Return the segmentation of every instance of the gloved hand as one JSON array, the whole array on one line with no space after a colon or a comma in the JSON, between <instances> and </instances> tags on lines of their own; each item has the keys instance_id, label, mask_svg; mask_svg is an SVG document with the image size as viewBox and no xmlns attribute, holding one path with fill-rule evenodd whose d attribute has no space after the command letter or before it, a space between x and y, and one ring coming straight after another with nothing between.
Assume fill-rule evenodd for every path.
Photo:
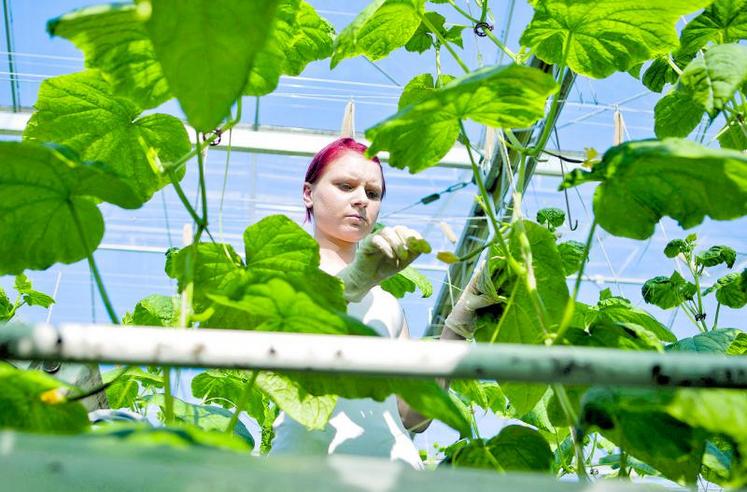
<instances>
[{"instance_id":1,"label":"gloved hand","mask_svg":"<svg viewBox=\"0 0 747 492\"><path fill-rule=\"evenodd\" d=\"M475 310L495 304L503 299L496 293L491 280L486 260L482 260L475 269L471 278L444 323L444 328L466 339L473 338L475 330Z\"/></svg>"},{"instance_id":2,"label":"gloved hand","mask_svg":"<svg viewBox=\"0 0 747 492\"><path fill-rule=\"evenodd\" d=\"M345 286L344 297L350 302L359 302L371 288L391 276L397 273L409 265L422 253L430 253L431 248L428 242L424 240L420 234L413 230L403 226L385 227L376 233L369 235L361 241L356 252L356 256L353 262L336 275L343 280Z\"/></svg>"}]
</instances>

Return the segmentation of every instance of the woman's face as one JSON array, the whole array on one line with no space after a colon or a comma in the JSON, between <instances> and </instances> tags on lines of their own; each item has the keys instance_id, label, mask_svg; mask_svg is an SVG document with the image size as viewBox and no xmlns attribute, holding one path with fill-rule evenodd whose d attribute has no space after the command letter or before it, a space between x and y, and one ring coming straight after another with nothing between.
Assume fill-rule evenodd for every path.
<instances>
[{"instance_id":1,"label":"woman's face","mask_svg":"<svg viewBox=\"0 0 747 492\"><path fill-rule=\"evenodd\" d=\"M381 169L378 164L353 151L347 151L328 164L315 184L305 183L303 197L305 206L313 209L315 232L318 238L338 242L342 241L352 243L358 242L370 233L376 222L380 210L383 181Z\"/></svg>"}]
</instances>

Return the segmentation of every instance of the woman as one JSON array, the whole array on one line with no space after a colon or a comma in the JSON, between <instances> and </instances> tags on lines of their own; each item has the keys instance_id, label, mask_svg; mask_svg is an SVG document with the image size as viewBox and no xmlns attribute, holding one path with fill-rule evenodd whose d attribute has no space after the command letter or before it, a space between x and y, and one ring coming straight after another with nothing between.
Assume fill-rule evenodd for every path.
<instances>
[{"instance_id":1,"label":"woman","mask_svg":"<svg viewBox=\"0 0 747 492\"><path fill-rule=\"evenodd\" d=\"M381 164L378 158L368 159L364 154L367 147L350 138L341 138L328 145L313 158L307 171L303 189L303 199L307 212L307 219L313 219L314 235L320 246L321 269L342 279L345 286L345 297L350 302L347 312L377 330L381 336L392 338L409 338L408 328L398 300L379 286L380 282L404 268L424 252L430 252L429 244L416 232L405 227L384 228L375 234L369 235L375 225L386 190ZM392 396L383 402L366 399L350 400L340 398L324 431L309 431L283 413L276 422L276 437L273 443L273 455L285 452L323 454L339 453L387 457L393 460L401 460L420 470L423 466L419 454L406 429L424 430L427 425L422 417Z\"/></svg>"},{"instance_id":2,"label":"woman","mask_svg":"<svg viewBox=\"0 0 747 492\"><path fill-rule=\"evenodd\" d=\"M421 254L430 252L430 246L416 231L402 226L386 227L374 234L370 234L376 222L386 190L380 159L365 157L366 146L350 138L340 138L323 149L311 160L303 187L303 198L308 220L313 218L314 236L320 247L321 269L342 279L345 287L344 294L349 303L347 312L377 330L383 337L408 339L410 333L398 300L379 286L380 282L402 270ZM321 431L309 431L282 412L275 424L276 436L271 453L318 454L338 453L385 457L403 461L418 469L424 467L408 431L421 432L428 427L429 421L392 395L382 403L367 399L351 400L340 398L325 429ZM495 302L480 292L479 283L484 280L479 267L444 323L441 339L471 339L475 310Z\"/></svg>"}]
</instances>

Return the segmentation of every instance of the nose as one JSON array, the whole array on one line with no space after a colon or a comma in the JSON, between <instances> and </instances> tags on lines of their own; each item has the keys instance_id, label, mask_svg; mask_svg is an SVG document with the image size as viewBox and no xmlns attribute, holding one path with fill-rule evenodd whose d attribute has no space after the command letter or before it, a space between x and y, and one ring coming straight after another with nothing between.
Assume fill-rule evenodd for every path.
<instances>
[{"instance_id":1,"label":"nose","mask_svg":"<svg viewBox=\"0 0 747 492\"><path fill-rule=\"evenodd\" d=\"M360 188L355 191L352 200L352 205L357 208L366 208L369 202L369 199L365 190Z\"/></svg>"}]
</instances>

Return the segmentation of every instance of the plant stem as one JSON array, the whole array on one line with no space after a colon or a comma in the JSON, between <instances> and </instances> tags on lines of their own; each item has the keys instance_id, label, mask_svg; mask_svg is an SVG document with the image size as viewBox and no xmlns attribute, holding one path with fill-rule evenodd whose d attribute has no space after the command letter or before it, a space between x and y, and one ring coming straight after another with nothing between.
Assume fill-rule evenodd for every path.
<instances>
[{"instance_id":1,"label":"plant stem","mask_svg":"<svg viewBox=\"0 0 747 492\"><path fill-rule=\"evenodd\" d=\"M187 211L191 217L195 222L198 226L202 223L202 219L194 208L191 204L173 171L167 171L167 174L180 200Z\"/></svg>"},{"instance_id":2,"label":"plant stem","mask_svg":"<svg viewBox=\"0 0 747 492\"><path fill-rule=\"evenodd\" d=\"M249 381L246 384L237 404L235 411L231 417L227 426L224 432L229 434L233 432L233 430L237 423L240 415L249 400L251 393L259 372L257 371L252 371Z\"/></svg>"},{"instance_id":3,"label":"plant stem","mask_svg":"<svg viewBox=\"0 0 747 492\"><path fill-rule=\"evenodd\" d=\"M471 22L475 24L476 24L481 21L480 20L473 17L468 13L462 9L456 4L454 0L448 0L448 3L451 4L454 9Z\"/></svg>"},{"instance_id":4,"label":"plant stem","mask_svg":"<svg viewBox=\"0 0 747 492\"><path fill-rule=\"evenodd\" d=\"M94 259L93 250L87 254L87 261L103 303L112 324L119 324L120 321L113 307L104 285L103 281ZM76 209L71 204L69 209L72 216L82 244L85 251L89 252L89 248L84 230Z\"/></svg>"},{"instance_id":5,"label":"plant stem","mask_svg":"<svg viewBox=\"0 0 747 492\"><path fill-rule=\"evenodd\" d=\"M553 95L550 110L544 121L542 132L533 150L533 155L538 155L544 148L550 136L559 107L560 97L560 89ZM564 65L558 65L558 77L557 81L560 86L565 78L565 72L566 70Z\"/></svg>"},{"instance_id":6,"label":"plant stem","mask_svg":"<svg viewBox=\"0 0 747 492\"><path fill-rule=\"evenodd\" d=\"M198 163L199 181L202 210L202 221L198 225L202 225L203 227L207 227L208 221L208 208L206 190L206 184L204 168L204 160L205 154L204 151L197 154ZM199 141L199 133L195 136Z\"/></svg>"},{"instance_id":7,"label":"plant stem","mask_svg":"<svg viewBox=\"0 0 747 492\"><path fill-rule=\"evenodd\" d=\"M164 384L164 410L165 422L167 425L174 422L174 398L171 391L171 368L167 366L162 368L164 374L163 378Z\"/></svg>"},{"instance_id":8,"label":"plant stem","mask_svg":"<svg viewBox=\"0 0 747 492\"><path fill-rule=\"evenodd\" d=\"M465 127L460 119L459 123L461 132L467 142L466 146L472 169L480 194L485 205L485 211L489 218L494 230L494 236L498 241L501 248L509 264L513 260L507 243L501 231L500 226L492 207L493 203L483 181L482 176L472 153L471 144L467 136Z\"/></svg>"},{"instance_id":9,"label":"plant stem","mask_svg":"<svg viewBox=\"0 0 747 492\"><path fill-rule=\"evenodd\" d=\"M717 304L714 321L713 326L711 330L715 330L716 329L718 324L718 320L720 309L721 304L719 301Z\"/></svg>"},{"instance_id":10,"label":"plant stem","mask_svg":"<svg viewBox=\"0 0 747 492\"><path fill-rule=\"evenodd\" d=\"M574 289L572 297L569 298L564 311L563 317L555 338L553 344L559 340L561 340L565 332L571 323L575 309L575 303L579 293L582 279L586 264L588 262L591 245L597 225L596 219L594 219L591 226L585 245L580 268L574 285Z\"/></svg>"},{"instance_id":11,"label":"plant stem","mask_svg":"<svg viewBox=\"0 0 747 492\"><path fill-rule=\"evenodd\" d=\"M446 47L449 52L465 73L470 73L470 70L466 64L462 60L449 43L433 25L424 13L420 13L421 20L428 28L437 38L441 44Z\"/></svg>"},{"instance_id":12,"label":"plant stem","mask_svg":"<svg viewBox=\"0 0 747 492\"><path fill-rule=\"evenodd\" d=\"M699 322L703 332L708 331L707 326L704 319L700 319L704 313L703 310L703 304L701 291L700 280L701 273L697 271L697 266L692 264L692 259L688 259L688 267L690 272L693 277L696 288L697 300L697 311L696 315L695 320Z\"/></svg>"},{"instance_id":13,"label":"plant stem","mask_svg":"<svg viewBox=\"0 0 747 492\"><path fill-rule=\"evenodd\" d=\"M576 456L576 471L580 481L590 481L586 471L583 450L583 437L580 438L581 442L579 442L579 436L576 430L576 423L578 419L569 398L563 386L559 384L553 384L552 389L556 396L570 428Z\"/></svg>"},{"instance_id":14,"label":"plant stem","mask_svg":"<svg viewBox=\"0 0 747 492\"><path fill-rule=\"evenodd\" d=\"M500 49L515 63L517 62L517 55L511 50L501 41L495 36L491 30L485 29L484 31L489 39Z\"/></svg>"}]
</instances>

